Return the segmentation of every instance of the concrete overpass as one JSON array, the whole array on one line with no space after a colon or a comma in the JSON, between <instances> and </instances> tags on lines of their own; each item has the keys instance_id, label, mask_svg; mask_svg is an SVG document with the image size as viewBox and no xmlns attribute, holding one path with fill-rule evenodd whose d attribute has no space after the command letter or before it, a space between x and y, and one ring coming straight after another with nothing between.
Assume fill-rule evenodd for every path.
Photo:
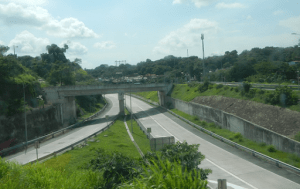
<instances>
[{"instance_id":1,"label":"concrete overpass","mask_svg":"<svg viewBox=\"0 0 300 189\"><path fill-rule=\"evenodd\" d=\"M157 84L123 84L101 85L78 85L72 86L50 87L44 88L47 103L50 103L57 107L57 112L58 116L63 124L67 124L76 120L76 115L75 96L95 95L104 94L111 94L118 93L119 107L120 113L124 115L124 94L132 92L154 91L158 91L160 105L165 106L165 98L167 94L172 88L173 84L155 83Z\"/></svg>"}]
</instances>

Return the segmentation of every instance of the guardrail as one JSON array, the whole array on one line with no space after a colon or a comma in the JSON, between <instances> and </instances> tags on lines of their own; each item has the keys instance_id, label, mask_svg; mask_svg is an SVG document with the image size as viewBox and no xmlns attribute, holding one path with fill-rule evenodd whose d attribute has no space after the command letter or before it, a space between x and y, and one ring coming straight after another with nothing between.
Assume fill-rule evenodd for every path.
<instances>
[{"instance_id":1,"label":"guardrail","mask_svg":"<svg viewBox=\"0 0 300 189\"><path fill-rule=\"evenodd\" d=\"M80 126L85 122L91 119L92 119L97 116L105 110L107 106L107 102L104 107L98 112L91 116L85 119L80 122L74 124L67 127L51 133L35 139L31 140L27 142L27 146L34 143L35 141L39 141L39 143L45 139L51 136L51 138L54 138L56 134L61 133L65 134L64 133L65 131L69 129L75 128ZM13 146L9 148L6 148L0 151L0 154L4 154L11 151L15 150L22 147L26 149L26 143L24 142L21 144L20 144Z\"/></svg>"},{"instance_id":2,"label":"guardrail","mask_svg":"<svg viewBox=\"0 0 300 189\"><path fill-rule=\"evenodd\" d=\"M180 116L168 109L164 107L161 107L167 110L168 112L182 120L189 124L210 135L213 137L218 139L226 143L239 149L249 153L258 158L260 158L269 162L276 165L276 166L290 170L298 174L300 174L300 169L298 168L268 156L260 153L256 151L243 146L225 138L210 131L205 129L202 127ZM134 95L136 97L144 101L145 101L143 98L138 96ZM156 105L154 104L150 102L151 104Z\"/></svg>"},{"instance_id":3,"label":"guardrail","mask_svg":"<svg viewBox=\"0 0 300 189\"><path fill-rule=\"evenodd\" d=\"M66 150L70 148L73 149L74 147L75 146L83 142L85 142L86 143L88 138L93 137L91 136L95 136L100 133L104 131L110 127L110 126L114 124L116 119L118 116L117 114L113 119L113 121L99 131L96 131L98 132L92 134L87 137L86 137L83 139L65 147L52 153L37 159L32 161L25 164L24 165L28 164L29 163L35 163L35 162L43 160L48 158L52 156L56 156L57 154Z\"/></svg>"}]
</instances>

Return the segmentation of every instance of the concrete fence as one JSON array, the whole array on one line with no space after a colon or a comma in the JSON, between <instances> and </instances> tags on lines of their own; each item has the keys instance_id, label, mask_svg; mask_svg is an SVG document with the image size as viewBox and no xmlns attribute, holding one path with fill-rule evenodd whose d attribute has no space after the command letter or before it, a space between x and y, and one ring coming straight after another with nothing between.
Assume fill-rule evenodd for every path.
<instances>
[{"instance_id":1,"label":"concrete fence","mask_svg":"<svg viewBox=\"0 0 300 189\"><path fill-rule=\"evenodd\" d=\"M278 150L298 155L300 158L300 143L294 140L262 127L232 114L216 109L210 107L195 103L191 102L186 102L176 99L168 97L170 98L168 100L172 102L174 108L175 108L190 115L196 116L205 121L212 122L221 127L230 131L235 132L241 133L244 137L256 142L275 146Z\"/></svg>"}]
</instances>

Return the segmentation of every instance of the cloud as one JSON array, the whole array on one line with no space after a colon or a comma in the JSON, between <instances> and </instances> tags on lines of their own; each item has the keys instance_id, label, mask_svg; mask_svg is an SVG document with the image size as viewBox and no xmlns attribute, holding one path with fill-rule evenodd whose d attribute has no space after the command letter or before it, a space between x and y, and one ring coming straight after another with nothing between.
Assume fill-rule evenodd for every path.
<instances>
[{"instance_id":1,"label":"cloud","mask_svg":"<svg viewBox=\"0 0 300 189\"><path fill-rule=\"evenodd\" d=\"M249 15L245 18L248 20L252 19L252 17L253 16Z\"/></svg>"},{"instance_id":2,"label":"cloud","mask_svg":"<svg viewBox=\"0 0 300 189\"><path fill-rule=\"evenodd\" d=\"M216 6L216 8L221 9L225 9L240 8L245 8L246 6L240 3L235 3L227 4L223 2L222 3L218 3Z\"/></svg>"},{"instance_id":3,"label":"cloud","mask_svg":"<svg viewBox=\"0 0 300 189\"><path fill-rule=\"evenodd\" d=\"M116 47L115 43L111 41L106 41L102 42L98 42L94 44L94 47L102 49L111 49L115 47Z\"/></svg>"},{"instance_id":4,"label":"cloud","mask_svg":"<svg viewBox=\"0 0 300 189\"><path fill-rule=\"evenodd\" d=\"M284 11L280 10L276 10L278 11L274 11L273 14L274 15L280 15L284 13Z\"/></svg>"},{"instance_id":5,"label":"cloud","mask_svg":"<svg viewBox=\"0 0 300 189\"><path fill-rule=\"evenodd\" d=\"M178 4L190 2L194 3L196 7L200 8L204 6L207 6L212 3L216 1L217 0L173 0L173 4Z\"/></svg>"},{"instance_id":6,"label":"cloud","mask_svg":"<svg viewBox=\"0 0 300 189\"><path fill-rule=\"evenodd\" d=\"M293 31L290 32L294 32L299 33L300 31L300 16L295 16L297 17L292 17L285 20L283 20L279 21L279 25L285 27L289 28Z\"/></svg>"},{"instance_id":7,"label":"cloud","mask_svg":"<svg viewBox=\"0 0 300 189\"><path fill-rule=\"evenodd\" d=\"M0 21L3 21L7 26L16 25L25 25L34 26L41 30L45 30L48 35L65 38L97 38L100 36L92 30L86 27L84 23L72 17L59 20L55 19L50 15L46 9L36 6L26 6L18 5L14 3L10 3L6 5L0 4Z\"/></svg>"},{"instance_id":8,"label":"cloud","mask_svg":"<svg viewBox=\"0 0 300 189\"><path fill-rule=\"evenodd\" d=\"M1 0L1 3L14 3L23 5L38 6L43 6L48 4L48 0Z\"/></svg>"},{"instance_id":9,"label":"cloud","mask_svg":"<svg viewBox=\"0 0 300 189\"><path fill-rule=\"evenodd\" d=\"M30 53L28 54L36 53L34 54L39 53L39 54L45 52L46 48L46 46L50 44L50 41L46 38L38 38L36 37L31 33L26 30L22 32L18 34L17 34L15 38L11 40L8 46L11 47L14 45L18 46L18 52L25 53Z\"/></svg>"},{"instance_id":10,"label":"cloud","mask_svg":"<svg viewBox=\"0 0 300 189\"><path fill-rule=\"evenodd\" d=\"M175 31L170 32L170 33L158 42L158 45L152 50L156 53L168 54L174 51L181 49L185 49L189 47L198 46L201 42L201 33L210 33L210 35L218 32L219 28L217 23L213 21L210 21L206 19L192 19L189 23L185 25L181 28Z\"/></svg>"},{"instance_id":11,"label":"cloud","mask_svg":"<svg viewBox=\"0 0 300 189\"><path fill-rule=\"evenodd\" d=\"M88 48L80 43L79 42L75 42L68 40L64 40L66 41L63 41L60 45L62 48L64 44L67 44L69 48L67 49L66 53L72 55L82 55L87 54L88 50Z\"/></svg>"},{"instance_id":12,"label":"cloud","mask_svg":"<svg viewBox=\"0 0 300 189\"><path fill-rule=\"evenodd\" d=\"M4 42L0 40L0 45L5 45L5 43Z\"/></svg>"},{"instance_id":13,"label":"cloud","mask_svg":"<svg viewBox=\"0 0 300 189\"><path fill-rule=\"evenodd\" d=\"M33 6L35 7L24 7L20 5L18 5L14 3L9 3L8 5L4 5L0 4L0 20L1 20L7 25L15 25L13 24L22 25L27 25L40 26L50 21L51 17L47 10L43 9L44 8Z\"/></svg>"},{"instance_id":14,"label":"cloud","mask_svg":"<svg viewBox=\"0 0 300 189\"><path fill-rule=\"evenodd\" d=\"M86 27L84 23L76 19L71 17L72 18L67 18L60 20L62 21L54 20L54 19L50 21L46 24L41 27L45 30L46 30L48 35L52 35L58 37L69 38L73 38L77 37L82 38L98 38L99 36L92 30Z\"/></svg>"}]
</instances>

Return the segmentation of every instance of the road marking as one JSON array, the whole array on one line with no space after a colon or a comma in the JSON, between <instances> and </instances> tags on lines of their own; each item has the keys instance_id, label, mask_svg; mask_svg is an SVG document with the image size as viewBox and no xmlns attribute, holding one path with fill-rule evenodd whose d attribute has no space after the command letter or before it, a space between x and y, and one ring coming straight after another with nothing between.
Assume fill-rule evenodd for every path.
<instances>
[{"instance_id":1,"label":"road marking","mask_svg":"<svg viewBox=\"0 0 300 189\"><path fill-rule=\"evenodd\" d=\"M258 189L247 182L236 176L230 172L226 170L214 163L210 160L207 157L206 160L210 162L210 163L214 165L225 172L237 179L241 181L247 185L254 189ZM137 106L147 114L148 114L150 118L151 118L159 125L167 132L172 135L169 131L168 131L160 124L151 116L146 112L145 111L145 110L136 104L135 105ZM196 136L197 138L198 136L187 130L183 128L185 130L191 133L191 134ZM178 124L169 118L170 117L164 116L166 117L176 124L178 125ZM175 138L176 139L181 143L182 143L178 138L173 135ZM179 126L181 127L180 124Z\"/></svg>"}]
</instances>

